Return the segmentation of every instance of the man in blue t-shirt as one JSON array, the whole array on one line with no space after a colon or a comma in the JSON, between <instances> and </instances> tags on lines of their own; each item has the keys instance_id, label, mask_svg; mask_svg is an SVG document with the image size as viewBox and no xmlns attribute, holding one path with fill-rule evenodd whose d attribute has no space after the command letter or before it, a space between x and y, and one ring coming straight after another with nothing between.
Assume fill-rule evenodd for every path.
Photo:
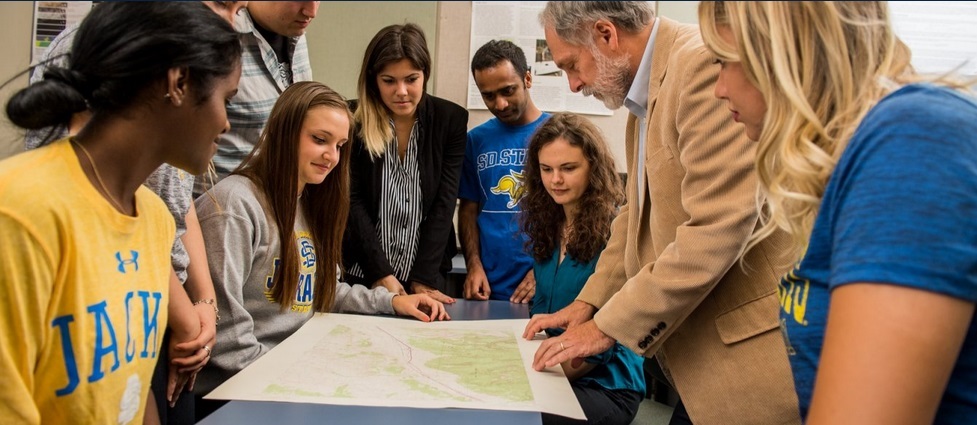
<instances>
[{"instance_id":1,"label":"man in blue t-shirt","mask_svg":"<svg viewBox=\"0 0 977 425\"><path fill-rule=\"evenodd\" d=\"M495 117L469 131L460 188L459 234L465 255L467 271L463 294L466 299L484 300L488 299L509 300L515 303L528 303L535 295L535 280L532 273L533 260L525 250L526 239L519 228L518 205L523 193L523 169L526 147L535 130L550 115L542 113L535 105L527 92L532 84L532 77L523 50L512 42L493 40L482 46L474 55L471 67L476 84L487 107Z\"/></svg>"}]
</instances>

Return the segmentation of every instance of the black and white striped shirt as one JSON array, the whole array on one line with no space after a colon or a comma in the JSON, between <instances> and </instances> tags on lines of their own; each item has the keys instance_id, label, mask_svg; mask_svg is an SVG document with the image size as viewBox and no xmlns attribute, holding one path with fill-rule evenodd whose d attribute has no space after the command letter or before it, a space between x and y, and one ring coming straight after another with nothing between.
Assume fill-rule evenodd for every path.
<instances>
[{"instance_id":1,"label":"black and white striped shirt","mask_svg":"<svg viewBox=\"0 0 977 425\"><path fill-rule=\"evenodd\" d=\"M394 275L399 281L408 283L409 274L417 253L418 231L423 218L419 166L417 158L417 120L410 133L407 149L404 157L401 161L398 152L398 141L395 134L393 141L387 145L383 156L382 191L376 229L380 245L394 271ZM354 264L348 272L355 276L364 277L360 264ZM389 124L394 125L392 119Z\"/></svg>"}]
</instances>

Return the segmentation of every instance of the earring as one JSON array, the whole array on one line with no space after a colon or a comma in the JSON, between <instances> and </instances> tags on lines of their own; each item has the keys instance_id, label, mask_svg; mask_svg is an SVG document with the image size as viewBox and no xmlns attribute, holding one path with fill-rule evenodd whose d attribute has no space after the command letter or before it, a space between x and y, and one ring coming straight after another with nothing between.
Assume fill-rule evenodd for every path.
<instances>
[{"instance_id":1,"label":"earring","mask_svg":"<svg viewBox=\"0 0 977 425\"><path fill-rule=\"evenodd\" d=\"M178 97L173 96L169 93L167 93L163 95L164 101L170 101L174 104L173 105L178 107L182 105L182 100Z\"/></svg>"}]
</instances>

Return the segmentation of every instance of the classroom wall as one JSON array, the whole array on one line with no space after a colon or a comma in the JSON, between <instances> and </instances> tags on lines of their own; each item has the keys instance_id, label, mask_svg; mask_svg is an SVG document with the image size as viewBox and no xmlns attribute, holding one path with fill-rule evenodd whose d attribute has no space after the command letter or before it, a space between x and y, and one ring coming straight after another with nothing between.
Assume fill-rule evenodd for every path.
<instances>
[{"instance_id":1,"label":"classroom wall","mask_svg":"<svg viewBox=\"0 0 977 425\"><path fill-rule=\"evenodd\" d=\"M428 88L431 93L465 106L467 102L468 60L470 56L471 2L446 1L378 2L321 2L318 15L309 28L307 35L314 78L332 87L348 98L356 98L355 89L364 50L375 32L389 24L412 22L418 24L426 32L434 66ZM33 2L27 1L0 2L0 58L0 81L5 81L29 66L33 13ZM625 171L624 134L627 112L623 108L610 116L589 116L604 132L611 145L620 171ZM0 159L21 151L23 132L11 125L4 114L0 114ZM659 13L682 22L695 22L696 1L658 2ZM0 91L0 104L5 104L10 95L28 84L25 75L16 79L7 87ZM468 128L474 127L492 118L488 110L472 110Z\"/></svg>"},{"instance_id":2,"label":"classroom wall","mask_svg":"<svg viewBox=\"0 0 977 425\"><path fill-rule=\"evenodd\" d=\"M0 63L0 83L5 82L27 68L30 58L30 51L33 11L33 2L25 1L17 2L0 2L0 47L0 57L4 58ZM14 126L7 120L5 112L0 113L0 160L23 150L23 132ZM26 73L15 79L6 87L0 90L0 105L5 105L10 96L18 90L26 86L28 81Z\"/></svg>"},{"instance_id":3,"label":"classroom wall","mask_svg":"<svg viewBox=\"0 0 977 425\"><path fill-rule=\"evenodd\" d=\"M357 98L356 85L365 50L373 36L385 26L410 22L418 25L424 30L432 56L432 62L437 61L438 53L436 49L437 19L437 2L429 1L394 2L370 2L341 1L337 2L321 2L317 17L308 28L307 35L314 78L332 88L347 98ZM432 71L432 77L428 84L429 91L437 79L440 69L436 65Z\"/></svg>"}]
</instances>

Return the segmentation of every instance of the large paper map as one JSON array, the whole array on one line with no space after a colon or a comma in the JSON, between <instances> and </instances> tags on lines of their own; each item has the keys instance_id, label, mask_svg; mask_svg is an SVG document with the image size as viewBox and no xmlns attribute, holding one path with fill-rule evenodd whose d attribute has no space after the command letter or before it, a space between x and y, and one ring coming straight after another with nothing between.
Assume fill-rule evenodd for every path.
<instances>
[{"instance_id":1,"label":"large paper map","mask_svg":"<svg viewBox=\"0 0 977 425\"><path fill-rule=\"evenodd\" d=\"M335 314L317 314L303 327L264 356L212 392L205 398L358 405L443 408L447 407L523 411L542 411L583 419L583 414L565 377L557 368L539 373L528 367L539 341L525 341L520 336L527 320L468 321L425 323L397 318Z\"/></svg>"}]
</instances>

